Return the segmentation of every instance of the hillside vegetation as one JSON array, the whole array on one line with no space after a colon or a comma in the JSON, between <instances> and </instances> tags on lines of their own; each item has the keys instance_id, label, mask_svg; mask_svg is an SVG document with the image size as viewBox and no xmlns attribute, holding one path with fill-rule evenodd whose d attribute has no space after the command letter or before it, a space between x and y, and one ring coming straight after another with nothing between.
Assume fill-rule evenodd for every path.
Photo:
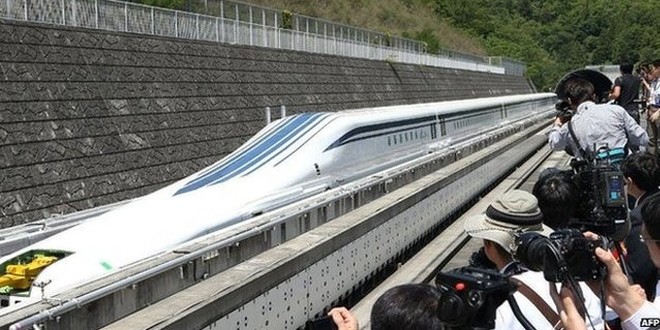
<instances>
[{"instance_id":1,"label":"hillside vegetation","mask_svg":"<svg viewBox=\"0 0 660 330\"><path fill-rule=\"evenodd\" d=\"M660 58L660 39L658 33L660 26L660 9L656 0L618 1L591 0L338 0L251 0L257 4L290 10L299 13L423 40L430 44L436 39L440 46L461 51L513 58L528 63L528 75L539 89L549 90L565 73L592 64L618 64L623 61L637 63Z\"/></svg>"},{"instance_id":2,"label":"hillside vegetation","mask_svg":"<svg viewBox=\"0 0 660 330\"><path fill-rule=\"evenodd\" d=\"M289 0L250 0L249 2L263 6L291 11L298 14L320 18L353 26L404 37L421 40L427 43L429 51L436 52L439 47L472 54L483 55L487 54L481 40L460 29L456 29L448 24L446 19L439 18L435 13L435 0Z\"/></svg>"},{"instance_id":3,"label":"hillside vegetation","mask_svg":"<svg viewBox=\"0 0 660 330\"><path fill-rule=\"evenodd\" d=\"M436 0L436 14L451 21L453 25L481 38L484 42L489 54L498 54L528 62L528 74L538 86L544 89L552 87L563 74L590 64L618 64L622 62L636 63L650 61L660 57L660 40L657 35L660 24L660 13L657 0L617 1L593 0Z\"/></svg>"},{"instance_id":4,"label":"hillside vegetation","mask_svg":"<svg viewBox=\"0 0 660 330\"><path fill-rule=\"evenodd\" d=\"M567 72L593 64L618 64L622 62L638 63L650 61L660 57L660 40L657 36L660 25L660 12L657 0L615 1L597 0L353 0L249 0L250 3L292 12L424 41L432 53L440 47L479 55L502 56L522 61L527 63L527 74L540 90L549 90ZM147 2L169 6L186 6L203 0L141 0Z\"/></svg>"}]
</instances>

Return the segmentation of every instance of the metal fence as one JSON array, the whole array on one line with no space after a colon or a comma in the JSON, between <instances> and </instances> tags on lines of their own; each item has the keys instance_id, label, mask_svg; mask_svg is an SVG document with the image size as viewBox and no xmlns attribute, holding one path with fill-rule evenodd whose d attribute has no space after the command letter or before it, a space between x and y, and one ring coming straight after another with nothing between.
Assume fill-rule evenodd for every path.
<instances>
[{"instance_id":1,"label":"metal fence","mask_svg":"<svg viewBox=\"0 0 660 330\"><path fill-rule=\"evenodd\" d=\"M501 58L485 57L444 50L438 55L425 53L423 43L414 40L389 36L389 35L257 6L223 0L203 0L205 14L173 10L114 0L0 0L0 17L37 22L166 36L302 51L397 62L455 68L469 70L522 75L525 69L524 63Z\"/></svg>"},{"instance_id":2,"label":"metal fence","mask_svg":"<svg viewBox=\"0 0 660 330\"><path fill-rule=\"evenodd\" d=\"M316 18L309 17L288 12L230 0L184 0L181 10L254 24L277 28L283 28L295 31L360 42L374 43L383 46L388 46L421 52L423 52L425 47L423 43L417 40L403 38L365 29L361 29ZM126 0L130 2L140 2L137 0Z\"/></svg>"},{"instance_id":3,"label":"metal fence","mask_svg":"<svg viewBox=\"0 0 660 330\"><path fill-rule=\"evenodd\" d=\"M489 64L502 67L504 68L506 74L513 75L521 76L525 73L526 69L526 63L507 58L501 57L489 57Z\"/></svg>"}]
</instances>

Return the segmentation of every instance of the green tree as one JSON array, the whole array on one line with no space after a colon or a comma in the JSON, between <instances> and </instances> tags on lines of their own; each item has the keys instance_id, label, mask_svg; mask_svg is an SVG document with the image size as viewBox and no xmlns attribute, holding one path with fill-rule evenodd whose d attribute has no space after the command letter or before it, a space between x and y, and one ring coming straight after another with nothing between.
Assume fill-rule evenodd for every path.
<instances>
[{"instance_id":1,"label":"green tree","mask_svg":"<svg viewBox=\"0 0 660 330\"><path fill-rule=\"evenodd\" d=\"M654 0L641 0L633 2L616 2L601 0L576 0L572 1L558 0L436 0L436 14L451 21L454 25L463 29L484 40L489 54L514 58L526 62L528 66L528 75L538 87L544 90L550 88L567 72L589 65L600 64L617 64L624 61L633 63L660 58L660 42L657 35L660 19L660 13Z\"/></svg>"}]
</instances>

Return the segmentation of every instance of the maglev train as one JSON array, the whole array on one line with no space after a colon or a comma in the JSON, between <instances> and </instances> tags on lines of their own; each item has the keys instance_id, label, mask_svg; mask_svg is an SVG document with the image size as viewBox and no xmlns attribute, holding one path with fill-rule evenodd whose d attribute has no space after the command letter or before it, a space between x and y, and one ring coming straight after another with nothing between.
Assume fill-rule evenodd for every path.
<instances>
[{"instance_id":1,"label":"maglev train","mask_svg":"<svg viewBox=\"0 0 660 330\"><path fill-rule=\"evenodd\" d=\"M304 113L283 118L268 125L235 151L214 164L186 178L0 259L0 269L5 273L0 278L0 303L4 307L27 301L41 299L43 293L48 297L121 269L132 263L170 250L187 241L238 223L256 215L402 163L432 151L431 146L448 145L462 137L485 131L512 121L553 108L557 99L555 94L540 93L414 105L381 107L331 113Z\"/></svg>"}]
</instances>

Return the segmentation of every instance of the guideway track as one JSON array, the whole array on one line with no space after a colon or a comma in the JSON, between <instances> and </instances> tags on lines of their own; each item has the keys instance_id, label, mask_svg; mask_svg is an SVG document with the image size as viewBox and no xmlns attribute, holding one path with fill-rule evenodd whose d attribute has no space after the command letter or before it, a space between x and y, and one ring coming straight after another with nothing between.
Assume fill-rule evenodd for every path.
<instances>
[{"instance_id":1,"label":"guideway track","mask_svg":"<svg viewBox=\"0 0 660 330\"><path fill-rule=\"evenodd\" d=\"M392 262L421 235L440 225L445 218L461 209L463 205L538 148L545 140L545 135L536 133L547 124L541 123L526 129L490 146L457 160L445 159L447 166L359 208L295 238L286 240L283 232L276 232L275 236L282 237L282 242L242 264L221 272L212 272L219 268L217 255L222 253L233 254L232 246L215 249L215 253L205 254L156 277L151 284L138 281L96 301L71 300L93 286L106 287L111 279L93 284L61 298L62 304L20 322L20 326L30 323L47 324L47 328L96 328L113 316L121 319L107 328L173 328L235 327L239 324L243 328L258 328L268 324L275 328L297 327L327 306L358 289L362 282L383 268L388 262ZM143 295L165 295L152 292L172 279L189 279L197 284L186 290L182 290L127 317L121 318ZM360 259L357 254L375 240L388 241L372 261L352 267L343 263L354 253L353 259ZM157 263L175 259L177 252L186 254L211 244L211 241L199 241L185 249L144 263L141 267L152 267ZM411 218L419 219L419 226L408 228L395 238L384 237L380 231L404 230L391 219L401 222ZM265 295L281 303L265 312L260 304ZM431 212L411 211L419 203L433 204L437 208ZM336 279L338 284L331 289L325 284L324 292L318 292L319 281L326 283ZM289 305L283 304L275 292L288 291L284 296ZM272 240L271 231L265 230L260 239L266 241ZM342 207L355 208L352 195L350 200L345 200ZM119 299L128 307L109 303ZM10 318L2 317L0 323L5 326ZM249 242L236 241L234 248ZM100 313L90 319L90 310ZM282 313L274 313L273 309L282 309ZM285 224L299 223L299 219Z\"/></svg>"},{"instance_id":2,"label":"guideway track","mask_svg":"<svg viewBox=\"0 0 660 330\"><path fill-rule=\"evenodd\" d=\"M412 183L308 233L262 254L252 262L230 270L201 283L191 291L175 295L106 327L108 329L136 328L165 329L192 328L221 329L234 327L243 329L262 328L294 328L313 316L319 296L331 296L341 289L341 284L347 282L340 274L351 274L354 266L349 263L351 259L379 259L380 255L365 254L361 250L367 248L370 235L385 250L396 244L395 239L378 240L379 233L371 235L378 227L386 226L393 214L402 215L424 200L429 204L436 204L439 200L447 197L446 191L453 191L450 201L442 202L447 208L436 208L430 218L445 218L455 211L460 211L462 204L479 193L480 189L465 191L463 196L457 191L464 181L479 180L495 173L505 173L540 148L545 142L545 134L533 134L529 131L510 138L508 150L494 145L482 151L488 154L499 154L476 169L466 169L467 164L474 164L476 159L485 156L475 154ZM295 316L277 318L286 314L287 308L295 309ZM393 222L388 231L405 229L398 224ZM328 281L327 290L316 289L323 286L315 283ZM498 179L490 176L490 182L482 182L486 187ZM422 215L403 215L403 221ZM213 322L204 325L204 321L213 318ZM300 294L293 292L301 289L307 292ZM349 290L360 291L359 285ZM300 298L308 303L297 303ZM271 291L264 289L273 284ZM239 297L256 297L251 300ZM235 300L241 301L232 307ZM186 297L196 297L190 301ZM344 294L336 299L345 298Z\"/></svg>"}]
</instances>

